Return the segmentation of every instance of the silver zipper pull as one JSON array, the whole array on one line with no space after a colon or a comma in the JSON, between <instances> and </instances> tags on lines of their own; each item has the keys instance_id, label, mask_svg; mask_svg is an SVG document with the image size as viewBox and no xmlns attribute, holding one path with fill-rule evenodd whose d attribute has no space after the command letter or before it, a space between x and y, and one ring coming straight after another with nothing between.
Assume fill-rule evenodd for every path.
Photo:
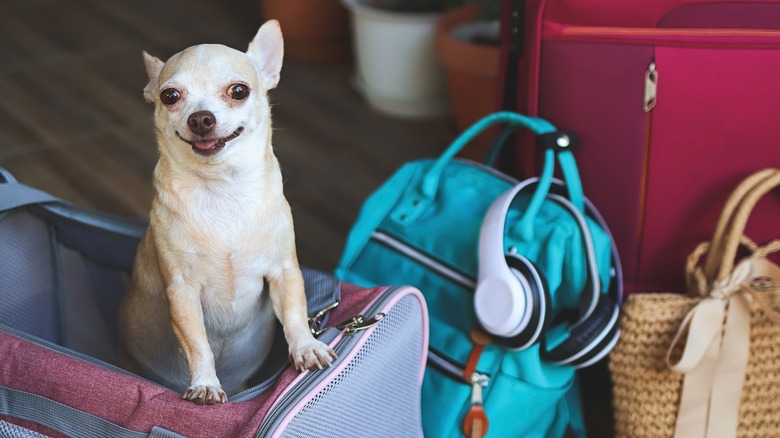
<instances>
[{"instance_id":1,"label":"silver zipper pull","mask_svg":"<svg viewBox=\"0 0 780 438\"><path fill-rule=\"evenodd\" d=\"M483 388L487 386L489 379L486 375L474 372L471 378L472 388L471 401L472 405L483 405Z\"/></svg>"},{"instance_id":2,"label":"silver zipper pull","mask_svg":"<svg viewBox=\"0 0 780 438\"><path fill-rule=\"evenodd\" d=\"M486 435L489 427L489 421L486 413L483 407L483 388L487 386L490 378L486 375L475 372L471 376L472 389L471 400L472 405L465 417L462 430L466 437L473 438L481 438Z\"/></svg>"},{"instance_id":3,"label":"silver zipper pull","mask_svg":"<svg viewBox=\"0 0 780 438\"><path fill-rule=\"evenodd\" d=\"M644 112L649 112L656 106L658 74L655 62L652 62L648 67L644 75L645 81L643 108Z\"/></svg>"}]
</instances>

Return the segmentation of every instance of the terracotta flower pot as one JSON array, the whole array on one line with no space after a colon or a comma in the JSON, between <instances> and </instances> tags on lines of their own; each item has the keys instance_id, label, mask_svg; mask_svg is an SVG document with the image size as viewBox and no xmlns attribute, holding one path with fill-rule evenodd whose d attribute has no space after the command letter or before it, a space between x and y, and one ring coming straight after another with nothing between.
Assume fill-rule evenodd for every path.
<instances>
[{"instance_id":1,"label":"terracotta flower pot","mask_svg":"<svg viewBox=\"0 0 780 438\"><path fill-rule=\"evenodd\" d=\"M285 56L294 59L304 61L323 61L340 60L348 58L351 54L349 13L338 0L259 0L261 16L264 20L277 19L282 29L285 45Z\"/></svg>"},{"instance_id":2,"label":"terracotta flower pot","mask_svg":"<svg viewBox=\"0 0 780 438\"><path fill-rule=\"evenodd\" d=\"M471 21L478 12L479 5L470 5L449 11L438 22L436 32L436 47L437 55L444 66L446 71L455 124L460 133L479 119L499 109L498 88L497 80L500 58L499 47L461 41L451 36L451 31L459 25ZM481 161L496 135L496 129L490 129L473 140L476 144L467 147L461 155Z\"/></svg>"}]
</instances>

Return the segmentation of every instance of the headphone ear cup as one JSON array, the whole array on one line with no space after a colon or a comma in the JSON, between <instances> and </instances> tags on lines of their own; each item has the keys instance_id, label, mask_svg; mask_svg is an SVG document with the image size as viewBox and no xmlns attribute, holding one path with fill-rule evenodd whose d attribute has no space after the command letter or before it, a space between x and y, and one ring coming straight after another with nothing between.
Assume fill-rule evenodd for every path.
<instances>
[{"instance_id":1,"label":"headphone ear cup","mask_svg":"<svg viewBox=\"0 0 780 438\"><path fill-rule=\"evenodd\" d=\"M590 316L583 320L574 324L570 329L569 337L560 344L549 350L545 338L542 343L541 352L542 358L556 365L571 365L579 368L590 365L604 357L614 345L619 334L619 326L618 321L619 307L610 296L601 294L593 312Z\"/></svg>"},{"instance_id":2,"label":"headphone ear cup","mask_svg":"<svg viewBox=\"0 0 780 438\"><path fill-rule=\"evenodd\" d=\"M516 335L507 337L501 336L494 336L494 341L513 350L524 350L538 342L549 320L547 282L542 272L529 260L519 254L507 254L505 258L513 275L524 278L529 286L528 294L530 298L527 302L526 312L531 312L527 326Z\"/></svg>"}]
</instances>

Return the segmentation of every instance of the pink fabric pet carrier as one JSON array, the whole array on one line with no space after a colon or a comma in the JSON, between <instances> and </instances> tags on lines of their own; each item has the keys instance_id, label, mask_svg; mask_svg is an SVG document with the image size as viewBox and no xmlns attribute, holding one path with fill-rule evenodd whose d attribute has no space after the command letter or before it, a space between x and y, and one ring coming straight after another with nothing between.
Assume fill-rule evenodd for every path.
<instances>
[{"instance_id":1,"label":"pink fabric pet carrier","mask_svg":"<svg viewBox=\"0 0 780 438\"><path fill-rule=\"evenodd\" d=\"M16 182L9 174L0 168L0 393L0 438L37 437L217 437L410 436L421 436L420 389L428 344L426 304L419 291L406 285L366 289L343 283L324 273L303 269L313 330L340 355L330 369L299 373L287 364L287 347L280 330L270 358L253 379L251 388L233 397L225 404L204 407L182 400L180 394L116 367L116 315L120 298L128 282L135 249L146 225L82 209Z\"/></svg>"}]
</instances>

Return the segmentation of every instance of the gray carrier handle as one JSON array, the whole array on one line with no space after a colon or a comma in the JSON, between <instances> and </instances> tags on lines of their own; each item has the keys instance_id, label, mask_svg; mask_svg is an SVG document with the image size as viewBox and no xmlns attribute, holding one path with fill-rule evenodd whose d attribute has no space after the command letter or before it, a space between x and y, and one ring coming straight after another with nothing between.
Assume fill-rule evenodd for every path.
<instances>
[{"instance_id":1,"label":"gray carrier handle","mask_svg":"<svg viewBox=\"0 0 780 438\"><path fill-rule=\"evenodd\" d=\"M0 212L6 211L24 206L41 203L56 202L63 203L64 201L49 194L20 183L15 179L11 173L4 168L0 167Z\"/></svg>"}]
</instances>

